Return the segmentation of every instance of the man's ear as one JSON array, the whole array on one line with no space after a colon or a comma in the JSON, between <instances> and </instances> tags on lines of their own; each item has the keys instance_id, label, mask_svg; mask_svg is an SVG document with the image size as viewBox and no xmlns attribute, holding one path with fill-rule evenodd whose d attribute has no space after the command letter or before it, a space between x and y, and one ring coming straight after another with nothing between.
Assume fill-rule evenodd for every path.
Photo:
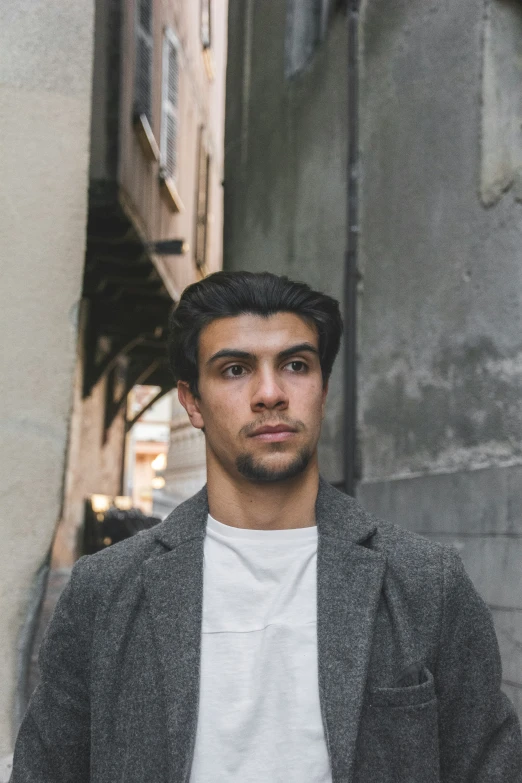
<instances>
[{"instance_id":1,"label":"man's ear","mask_svg":"<svg viewBox=\"0 0 522 783\"><path fill-rule=\"evenodd\" d=\"M200 410L198 400L191 392L188 382L182 381L178 381L177 387L178 393L178 398L180 403L185 409L193 426L198 429L204 429L204 422Z\"/></svg>"},{"instance_id":2,"label":"man's ear","mask_svg":"<svg viewBox=\"0 0 522 783\"><path fill-rule=\"evenodd\" d=\"M325 408L328 391L329 386L329 382L327 382L323 387L322 402L322 418L324 418L325 414Z\"/></svg>"}]
</instances>

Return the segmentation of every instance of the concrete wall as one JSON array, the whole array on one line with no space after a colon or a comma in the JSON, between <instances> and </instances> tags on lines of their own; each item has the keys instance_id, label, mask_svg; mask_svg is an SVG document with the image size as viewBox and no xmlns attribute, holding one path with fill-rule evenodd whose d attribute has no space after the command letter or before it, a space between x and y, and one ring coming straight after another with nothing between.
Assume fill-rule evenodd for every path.
<instances>
[{"instance_id":1,"label":"concrete wall","mask_svg":"<svg viewBox=\"0 0 522 783\"><path fill-rule=\"evenodd\" d=\"M461 0L452 4L423 0L363 0L360 19L360 212L358 336L358 431L362 477L357 493L363 505L384 517L457 548L474 583L493 611L504 664L504 687L522 715L522 241L522 134L520 128L520 85L522 81L522 8L517 0ZM225 267L229 269L270 270L306 281L340 297L346 236L346 18L342 13L335 16L327 38L303 73L288 82L284 78L285 3L235 2L230 6L225 183ZM338 364L322 443L321 468L332 482L342 478L341 416L343 404L340 368Z\"/></svg>"},{"instance_id":2,"label":"concrete wall","mask_svg":"<svg viewBox=\"0 0 522 783\"><path fill-rule=\"evenodd\" d=\"M225 153L225 204L224 267L229 270L271 271L304 281L342 300L344 257L346 246L345 216L346 210L346 50L347 44L346 21L342 14L335 19L326 46L317 53L309 68L290 81L284 78L285 2L254 3L231 2L229 18L229 56L227 76L227 107ZM320 448L321 471L331 482L341 482L343 475L342 429L342 364L340 356L333 371Z\"/></svg>"},{"instance_id":3,"label":"concrete wall","mask_svg":"<svg viewBox=\"0 0 522 783\"><path fill-rule=\"evenodd\" d=\"M0 555L2 586L0 602L0 757L11 752L19 715L15 715L15 692L21 664L18 648L28 631L28 619L34 607L31 589L43 571L60 510L64 464L75 357L77 307L81 291L85 236L92 51L93 3L82 0L19 0L0 6L0 132L1 144L0 227L2 274L0 289L0 330L3 342L0 363L3 449L0 458L0 517L2 528Z\"/></svg>"},{"instance_id":4,"label":"concrete wall","mask_svg":"<svg viewBox=\"0 0 522 783\"><path fill-rule=\"evenodd\" d=\"M485 4L470 0L435 5L429 0L367 0L361 20L361 153L362 163L360 264L364 280L360 317L359 407L363 481L358 493L364 505L405 526L458 548L471 578L493 611L504 662L505 688L522 713L522 211L513 183L522 153L519 107L522 72L522 10L520 3L494 0Z\"/></svg>"}]
</instances>

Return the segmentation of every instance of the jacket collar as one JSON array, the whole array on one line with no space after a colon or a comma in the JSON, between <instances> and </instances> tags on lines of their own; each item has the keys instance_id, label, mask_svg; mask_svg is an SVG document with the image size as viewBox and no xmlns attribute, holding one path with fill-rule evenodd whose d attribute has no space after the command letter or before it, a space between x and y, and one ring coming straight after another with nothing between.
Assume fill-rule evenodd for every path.
<instances>
[{"instance_id":1,"label":"jacket collar","mask_svg":"<svg viewBox=\"0 0 522 783\"><path fill-rule=\"evenodd\" d=\"M361 544L368 540L375 533L376 527L374 519L360 507L354 499L336 489L320 476L316 507L316 519L318 535L341 539L347 543ZM204 538L209 510L206 484L197 494L181 504L167 516L165 520L154 528L156 539L169 549L174 549L181 544L193 539Z\"/></svg>"}]
</instances>

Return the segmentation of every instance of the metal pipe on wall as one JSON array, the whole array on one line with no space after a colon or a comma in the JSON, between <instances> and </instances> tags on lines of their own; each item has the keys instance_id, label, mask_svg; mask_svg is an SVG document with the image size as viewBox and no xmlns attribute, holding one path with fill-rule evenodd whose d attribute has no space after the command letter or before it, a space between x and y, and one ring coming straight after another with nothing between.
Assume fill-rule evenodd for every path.
<instances>
[{"instance_id":1,"label":"metal pipe on wall","mask_svg":"<svg viewBox=\"0 0 522 783\"><path fill-rule=\"evenodd\" d=\"M359 61L358 57L359 15L360 0L347 0L348 49L347 108L348 144L347 181L347 246L345 258L344 293L344 321L345 325L344 346L344 422L343 430L344 464L344 492L354 496L357 477L357 340L357 292L358 272L357 268L359 227L358 219L359 177L358 128L358 93Z\"/></svg>"}]
</instances>

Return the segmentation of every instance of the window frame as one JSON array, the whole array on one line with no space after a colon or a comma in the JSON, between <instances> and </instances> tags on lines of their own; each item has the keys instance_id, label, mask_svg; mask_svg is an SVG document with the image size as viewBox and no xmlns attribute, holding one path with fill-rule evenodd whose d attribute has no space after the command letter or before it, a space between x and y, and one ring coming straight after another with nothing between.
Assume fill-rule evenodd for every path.
<instances>
[{"instance_id":1,"label":"window frame","mask_svg":"<svg viewBox=\"0 0 522 783\"><path fill-rule=\"evenodd\" d=\"M135 38L135 60L134 77L133 100L133 118L134 122L138 121L141 116L145 114L150 126L152 126L153 104L153 85L154 63L154 4L153 0L144 0L150 4L150 12L151 28L149 32L142 26L140 13L142 0L136 0L135 7L135 22L134 26ZM150 58L150 69L148 75L148 107L139 105L138 94L138 66L139 50L140 40L149 48Z\"/></svg>"},{"instance_id":2,"label":"window frame","mask_svg":"<svg viewBox=\"0 0 522 783\"><path fill-rule=\"evenodd\" d=\"M209 227L211 174L212 166L212 156L208 148L205 135L205 126L201 125L198 130L197 167L197 180L194 233L194 263L198 269L202 269L206 266L208 259Z\"/></svg>"},{"instance_id":3,"label":"window frame","mask_svg":"<svg viewBox=\"0 0 522 783\"><path fill-rule=\"evenodd\" d=\"M171 27L166 27L163 34L162 53L161 99L160 158L160 174L163 179L177 183L178 167L179 116L179 108L181 61L181 48L179 38ZM173 115L176 125L174 157L175 161L174 172L167 170L168 152L167 115ZM177 61L176 107L169 98L170 64L170 50L175 49Z\"/></svg>"}]
</instances>

